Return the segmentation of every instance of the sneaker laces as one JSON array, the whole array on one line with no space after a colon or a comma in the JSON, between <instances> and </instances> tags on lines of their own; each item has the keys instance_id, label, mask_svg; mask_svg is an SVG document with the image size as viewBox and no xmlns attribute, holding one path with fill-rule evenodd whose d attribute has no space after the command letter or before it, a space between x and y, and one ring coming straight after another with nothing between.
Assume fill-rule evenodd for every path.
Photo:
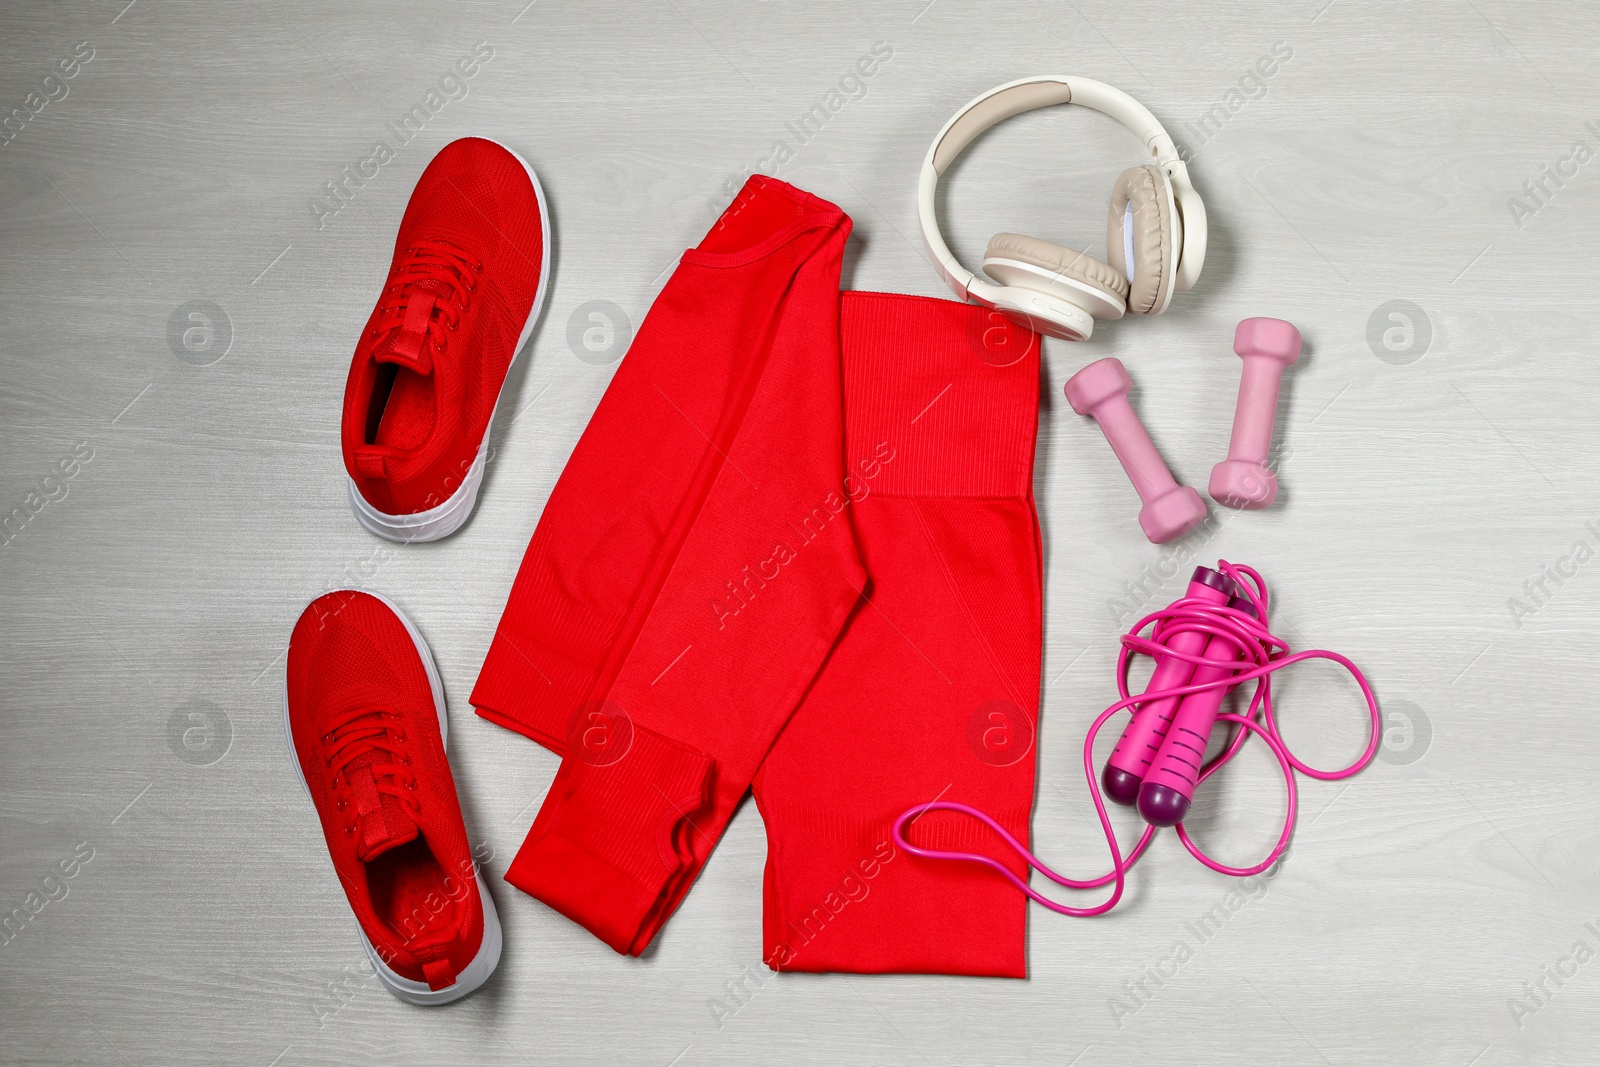
<instances>
[{"instance_id":1,"label":"sneaker laces","mask_svg":"<svg viewBox=\"0 0 1600 1067\"><path fill-rule=\"evenodd\" d=\"M407 740L399 713L379 707L358 705L333 715L323 739L327 749L325 763L333 773L335 787L342 776L348 788L350 772L359 766L369 769L378 792L393 797L414 815L421 814L421 804L415 797L416 781L414 773L408 770L412 762L396 745ZM342 811L346 801L340 800L339 805Z\"/></svg>"},{"instance_id":2,"label":"sneaker laces","mask_svg":"<svg viewBox=\"0 0 1600 1067\"><path fill-rule=\"evenodd\" d=\"M416 301L427 300L427 329L436 351L443 352L446 345L446 332L457 330L461 313L466 311L477 288L476 275L484 271L482 262L474 260L460 247L441 239L422 239L407 249L400 268L385 291L379 310L382 322L370 332L371 339L377 340L400 330L406 325L408 308ZM436 316L431 313L435 307L441 312Z\"/></svg>"}]
</instances>

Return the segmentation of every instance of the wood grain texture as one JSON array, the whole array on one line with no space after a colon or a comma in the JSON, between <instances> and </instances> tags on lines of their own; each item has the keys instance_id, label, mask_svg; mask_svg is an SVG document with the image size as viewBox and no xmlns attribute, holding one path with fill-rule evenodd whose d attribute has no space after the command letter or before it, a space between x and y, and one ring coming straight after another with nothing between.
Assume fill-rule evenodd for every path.
<instances>
[{"instance_id":1,"label":"wood grain texture","mask_svg":"<svg viewBox=\"0 0 1600 1067\"><path fill-rule=\"evenodd\" d=\"M228 4L96 0L0 10L0 110L18 106L81 41L94 55L0 152L0 516L27 502L65 458L89 456L0 550L0 915L22 904L80 846L94 855L0 951L0 1061L9 1063L472 1064L1423 1064L1444 1067L1593 1063L1600 1043L1600 961L1571 962L1577 941L1600 955L1599 561L1587 561L1532 600L1526 585L1600 529L1598 161L1587 161L1516 219L1507 203L1583 144L1600 153L1595 4L1336 0L1228 4L838 0ZM504 871L555 771L553 756L471 714L466 700L539 509L616 365L577 358L566 338L581 304L609 300L636 328L681 249L697 241L736 181L879 40L894 56L777 174L843 206L855 219L846 286L947 296L918 248L913 189L926 142L953 110L984 88L1030 73L1077 73L1116 83L1144 101L1189 149L1214 230L1204 279L1159 319L1102 324L1090 344L1050 343L1036 488L1048 551L1045 684L1035 836L1045 857L1078 874L1104 865L1078 760L1083 726L1111 697L1118 613L1127 589L1221 554L1265 570L1295 642L1346 651L1367 669L1396 721L1387 757L1350 783L1303 782L1300 833L1281 873L1243 898L1164 836L1139 868L1124 907L1093 923L1032 915L1029 981L766 974L759 962L763 831L748 804L648 957L623 960L539 903L494 882L508 944L497 978L475 997L441 1010L407 1008L371 979L283 747L279 706L284 640L304 601L353 575L403 603L431 641L451 699L452 749L471 831ZM446 542L383 550L348 514L335 426L351 342L369 311L409 188L438 147L468 133L500 138L533 161L550 196L558 243L549 306L508 389L479 513ZM1199 487L1226 450L1237 377L1232 325L1258 313L1294 320L1307 338L1278 417L1283 502L1160 550L1138 535L1133 494L1093 425L1071 415L1059 388L1086 361L1116 354L1136 377L1135 403L1178 476ZM1101 252L1105 195L1136 145L1097 115L1029 114L990 133L950 172L943 203L951 246L971 263L993 231L1014 229ZM1243 862L1266 846L1283 803L1272 766L1257 752L1212 788L1193 825L1222 856ZM480 40L495 58L321 229L308 204ZM1324 766L1360 749L1351 686L1316 668L1281 687L1287 732ZM221 307L232 341L216 362L177 358L168 320L190 300ZM1395 353L1369 340L1396 299L1421 308L1429 341ZM1250 96L1202 141L1194 124L1242 85ZM173 740L192 711L212 718L198 753ZM1257 84L1250 73L1279 44L1293 53Z\"/></svg>"}]
</instances>

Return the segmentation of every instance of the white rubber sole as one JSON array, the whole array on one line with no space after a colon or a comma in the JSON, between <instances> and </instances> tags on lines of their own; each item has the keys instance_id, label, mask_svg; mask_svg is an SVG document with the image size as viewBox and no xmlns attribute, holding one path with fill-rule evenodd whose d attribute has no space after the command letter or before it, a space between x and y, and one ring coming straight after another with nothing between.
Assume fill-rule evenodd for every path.
<instances>
[{"instance_id":1,"label":"white rubber sole","mask_svg":"<svg viewBox=\"0 0 1600 1067\"><path fill-rule=\"evenodd\" d=\"M451 986L435 991L425 983L407 979L391 969L380 957L358 921L357 926L362 943L377 975L391 993L405 1002L424 1006L448 1003L473 992L487 980L497 967L503 947L503 936L496 908L481 873L475 867L474 874L483 908L483 933L479 951ZM367 589L327 590L311 602L330 592L354 592L373 596L393 611L405 627L417 650L427 675L438 718L442 744L447 743L448 723L444 690L431 650L407 615L388 598ZM287 670L284 685L284 729L295 772L309 799L311 795L295 746L289 715Z\"/></svg>"},{"instance_id":2,"label":"white rubber sole","mask_svg":"<svg viewBox=\"0 0 1600 1067\"><path fill-rule=\"evenodd\" d=\"M354 480L346 477L351 508L361 525L375 535L401 543L426 542L444 538L461 527L473 511L486 464L488 447L495 415L499 405L498 396L476 456L457 490L444 502L429 510L407 515L392 515L375 508L361 496ZM511 147L484 137L503 148L521 163L530 178L539 207L543 245L540 279L529 315L523 327L506 374L507 381L540 316L548 289L554 240L549 220L547 201L538 178L530 164Z\"/></svg>"}]
</instances>

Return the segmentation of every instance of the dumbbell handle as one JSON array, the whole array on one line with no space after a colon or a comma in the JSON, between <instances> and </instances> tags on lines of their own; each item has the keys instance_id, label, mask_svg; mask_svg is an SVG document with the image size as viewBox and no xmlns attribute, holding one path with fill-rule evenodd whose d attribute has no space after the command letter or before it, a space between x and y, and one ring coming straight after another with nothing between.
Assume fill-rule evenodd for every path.
<instances>
[{"instance_id":1,"label":"dumbbell handle","mask_svg":"<svg viewBox=\"0 0 1600 1067\"><path fill-rule=\"evenodd\" d=\"M1253 354L1242 356L1244 364L1228 454L1229 459L1262 464L1267 458L1270 449L1284 366L1280 359Z\"/></svg>"},{"instance_id":2,"label":"dumbbell handle","mask_svg":"<svg viewBox=\"0 0 1600 1067\"><path fill-rule=\"evenodd\" d=\"M1148 503L1176 487L1176 482L1125 394L1108 398L1091 412L1143 502Z\"/></svg>"}]
</instances>

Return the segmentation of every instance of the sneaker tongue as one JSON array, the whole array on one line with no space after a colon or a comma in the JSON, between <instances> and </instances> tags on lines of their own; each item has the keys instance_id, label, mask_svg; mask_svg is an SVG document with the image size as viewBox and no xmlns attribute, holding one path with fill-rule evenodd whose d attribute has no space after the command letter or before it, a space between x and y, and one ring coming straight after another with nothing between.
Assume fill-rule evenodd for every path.
<instances>
[{"instance_id":1,"label":"sneaker tongue","mask_svg":"<svg viewBox=\"0 0 1600 1067\"><path fill-rule=\"evenodd\" d=\"M377 789L372 760L347 769L346 776L351 787L357 812L357 855L362 862L370 862L391 849L407 843L419 837L419 828L398 799Z\"/></svg>"},{"instance_id":2,"label":"sneaker tongue","mask_svg":"<svg viewBox=\"0 0 1600 1067\"><path fill-rule=\"evenodd\" d=\"M406 297L406 307L399 329L391 333L385 341L374 349L373 357L376 362L398 364L425 375L432 372L431 344L429 328L436 307L446 300L447 285L427 277L411 284Z\"/></svg>"}]
</instances>

